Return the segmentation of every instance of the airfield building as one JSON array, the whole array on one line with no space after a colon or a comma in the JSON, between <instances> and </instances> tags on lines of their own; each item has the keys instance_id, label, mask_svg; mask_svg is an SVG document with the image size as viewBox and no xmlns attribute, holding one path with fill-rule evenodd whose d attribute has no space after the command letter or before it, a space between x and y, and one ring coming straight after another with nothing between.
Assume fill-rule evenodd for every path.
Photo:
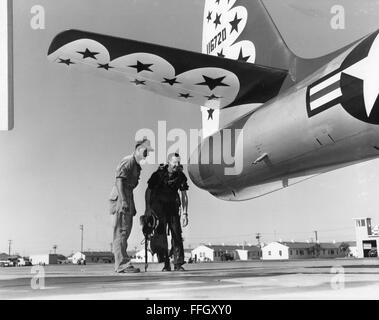
<instances>
[{"instance_id":1,"label":"airfield building","mask_svg":"<svg viewBox=\"0 0 379 320\"><path fill-rule=\"evenodd\" d=\"M378 257L377 251L379 239L379 226L372 226L371 218L364 217L362 218L354 218L356 235L356 249L357 257L359 258Z\"/></svg>"},{"instance_id":2,"label":"airfield building","mask_svg":"<svg viewBox=\"0 0 379 320\"><path fill-rule=\"evenodd\" d=\"M243 245L245 246L237 245L215 245L209 244L207 245L201 245L192 250L192 259L196 259L198 263L199 262L225 261L228 260L249 260L260 259L261 255L261 250L259 247L251 245Z\"/></svg>"},{"instance_id":3,"label":"airfield building","mask_svg":"<svg viewBox=\"0 0 379 320\"><path fill-rule=\"evenodd\" d=\"M293 241L289 242L273 242L267 245L262 248L262 260L284 260L299 259L322 258L336 258L341 257L345 255L344 251L340 249L340 243L323 243L301 242L296 242Z\"/></svg>"},{"instance_id":4,"label":"airfield building","mask_svg":"<svg viewBox=\"0 0 379 320\"><path fill-rule=\"evenodd\" d=\"M9 255L5 253L1 253L0 256L0 261L8 261L8 260L10 256Z\"/></svg>"},{"instance_id":5,"label":"airfield building","mask_svg":"<svg viewBox=\"0 0 379 320\"><path fill-rule=\"evenodd\" d=\"M37 255L31 255L29 259L33 266L34 265L53 265L58 264L58 255L54 254L39 254Z\"/></svg>"},{"instance_id":6,"label":"airfield building","mask_svg":"<svg viewBox=\"0 0 379 320\"><path fill-rule=\"evenodd\" d=\"M85 252L78 252L73 255L70 259L70 261L71 259L73 264L77 264L83 262L81 261L85 261L86 264L91 263L89 264L96 263L113 263L114 261L114 256L112 252L94 251L87 251Z\"/></svg>"}]
</instances>

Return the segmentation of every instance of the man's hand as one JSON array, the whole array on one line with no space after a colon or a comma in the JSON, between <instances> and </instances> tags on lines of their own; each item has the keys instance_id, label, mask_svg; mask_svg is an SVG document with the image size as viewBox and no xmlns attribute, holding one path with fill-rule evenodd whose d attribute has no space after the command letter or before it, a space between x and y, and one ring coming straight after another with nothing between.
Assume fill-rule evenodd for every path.
<instances>
[{"instance_id":1,"label":"man's hand","mask_svg":"<svg viewBox=\"0 0 379 320\"><path fill-rule=\"evenodd\" d=\"M188 215L187 213L183 213L182 216L182 224L184 228L187 227L188 223Z\"/></svg>"}]
</instances>

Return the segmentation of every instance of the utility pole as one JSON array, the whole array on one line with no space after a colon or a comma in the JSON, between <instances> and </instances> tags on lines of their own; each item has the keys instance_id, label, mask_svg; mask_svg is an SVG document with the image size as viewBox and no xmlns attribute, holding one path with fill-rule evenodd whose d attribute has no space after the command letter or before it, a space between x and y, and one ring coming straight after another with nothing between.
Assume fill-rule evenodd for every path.
<instances>
[{"instance_id":1,"label":"utility pole","mask_svg":"<svg viewBox=\"0 0 379 320\"><path fill-rule=\"evenodd\" d=\"M57 244L53 245L54 254L56 254L56 251L58 246L56 245Z\"/></svg>"},{"instance_id":2,"label":"utility pole","mask_svg":"<svg viewBox=\"0 0 379 320\"><path fill-rule=\"evenodd\" d=\"M81 253L83 253L83 234L84 228L83 224L80 225L81 235Z\"/></svg>"},{"instance_id":3,"label":"utility pole","mask_svg":"<svg viewBox=\"0 0 379 320\"><path fill-rule=\"evenodd\" d=\"M257 233L256 235L256 239L258 243L259 248L261 245L260 240L261 236L260 233Z\"/></svg>"},{"instance_id":4,"label":"utility pole","mask_svg":"<svg viewBox=\"0 0 379 320\"><path fill-rule=\"evenodd\" d=\"M316 248L315 246L316 250L316 257L319 257L320 251L319 251L320 249L318 243L318 232L316 231L314 231L316 243Z\"/></svg>"},{"instance_id":5,"label":"utility pole","mask_svg":"<svg viewBox=\"0 0 379 320\"><path fill-rule=\"evenodd\" d=\"M10 257L11 254L11 250L12 240L8 240L8 245L9 245L8 250L8 254Z\"/></svg>"}]
</instances>

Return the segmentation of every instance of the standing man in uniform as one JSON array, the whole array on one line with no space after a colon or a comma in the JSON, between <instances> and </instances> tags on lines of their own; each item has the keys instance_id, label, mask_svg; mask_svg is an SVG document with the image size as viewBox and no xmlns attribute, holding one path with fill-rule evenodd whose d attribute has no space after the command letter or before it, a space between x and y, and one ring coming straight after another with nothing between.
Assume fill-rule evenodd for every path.
<instances>
[{"instance_id":1,"label":"standing man in uniform","mask_svg":"<svg viewBox=\"0 0 379 320\"><path fill-rule=\"evenodd\" d=\"M115 272L120 273L136 273L141 271L130 264L130 259L127 254L127 242L131 232L133 223L133 218L136 214L133 191L137 187L140 176L141 169L140 162L148 157L150 151L154 150L150 145L150 140L144 139L140 141L137 141L134 153L124 158L118 166L116 170L116 181L111 193L110 200L110 212L113 216L113 251L115 259Z\"/></svg>"},{"instance_id":2,"label":"standing man in uniform","mask_svg":"<svg viewBox=\"0 0 379 320\"><path fill-rule=\"evenodd\" d=\"M185 271L182 266L184 263L184 254L181 223L182 218L183 227L188 226L188 199L187 192L188 188L187 179L183 172L183 168L180 163L180 158L179 154L171 154L168 158L168 165L161 165L156 172L154 172L148 182L148 187L145 194L146 206L146 215L150 215L153 213L159 218L159 224L154 236L151 240L151 248L152 252L157 254L160 263L164 263L164 267L162 271L171 271L167 237L167 230L171 233L172 241L172 250L174 258L174 271ZM179 213L180 206L182 207L181 216Z\"/></svg>"}]
</instances>

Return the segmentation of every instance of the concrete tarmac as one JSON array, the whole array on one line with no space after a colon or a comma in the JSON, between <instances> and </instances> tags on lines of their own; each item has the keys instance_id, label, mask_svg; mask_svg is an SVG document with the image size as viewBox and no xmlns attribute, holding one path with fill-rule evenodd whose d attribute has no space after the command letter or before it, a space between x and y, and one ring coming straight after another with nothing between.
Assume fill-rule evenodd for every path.
<instances>
[{"instance_id":1,"label":"concrete tarmac","mask_svg":"<svg viewBox=\"0 0 379 320\"><path fill-rule=\"evenodd\" d=\"M145 274L143 265L138 265L141 269L141 273L135 274L114 274L112 264L78 266L74 265L66 265L46 266L37 273L32 273L32 267L0 268L0 299L8 299L69 300L100 299L143 300L147 299L166 300L204 300L213 299L217 300L292 299L379 299L379 259L339 259L335 260L260 261L212 263L201 263L185 265L187 272L161 272L162 264L151 264ZM37 276L43 278L37 282Z\"/></svg>"}]
</instances>

